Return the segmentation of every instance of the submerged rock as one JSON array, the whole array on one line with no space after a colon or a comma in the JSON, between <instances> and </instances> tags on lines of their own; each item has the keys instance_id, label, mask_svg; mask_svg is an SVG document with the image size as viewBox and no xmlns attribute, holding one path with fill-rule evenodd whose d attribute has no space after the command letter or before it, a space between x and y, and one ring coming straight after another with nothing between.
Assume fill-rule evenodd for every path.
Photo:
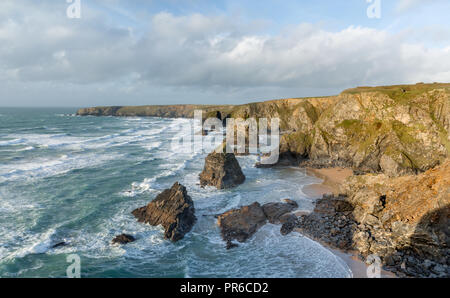
<instances>
[{"instance_id":1,"label":"submerged rock","mask_svg":"<svg viewBox=\"0 0 450 298\"><path fill-rule=\"evenodd\" d=\"M153 226L162 225L165 230L165 238L175 242L182 239L192 228L196 221L194 203L187 193L186 188L177 182L170 189L166 189L151 202L146 206L136 209L132 213L138 220L140 222L147 223Z\"/></svg>"},{"instance_id":2,"label":"submerged rock","mask_svg":"<svg viewBox=\"0 0 450 298\"><path fill-rule=\"evenodd\" d=\"M240 245L233 243L230 239L228 242L227 240L226 249L229 250L237 247Z\"/></svg>"},{"instance_id":3,"label":"submerged rock","mask_svg":"<svg viewBox=\"0 0 450 298\"><path fill-rule=\"evenodd\" d=\"M203 171L200 175L200 184L202 187L207 186L214 186L220 189L225 189L234 187L244 183L245 177L237 160L236 159L234 154L230 153L219 153L213 152L206 157L205 162L205 166Z\"/></svg>"},{"instance_id":4,"label":"submerged rock","mask_svg":"<svg viewBox=\"0 0 450 298\"><path fill-rule=\"evenodd\" d=\"M52 249L58 248L61 247L69 245L65 242L63 241L58 243L57 243L53 245L52 244Z\"/></svg>"},{"instance_id":5,"label":"submerged rock","mask_svg":"<svg viewBox=\"0 0 450 298\"><path fill-rule=\"evenodd\" d=\"M133 242L136 240L133 236L126 234L122 234L117 236L112 240L112 244L125 244Z\"/></svg>"}]
</instances>

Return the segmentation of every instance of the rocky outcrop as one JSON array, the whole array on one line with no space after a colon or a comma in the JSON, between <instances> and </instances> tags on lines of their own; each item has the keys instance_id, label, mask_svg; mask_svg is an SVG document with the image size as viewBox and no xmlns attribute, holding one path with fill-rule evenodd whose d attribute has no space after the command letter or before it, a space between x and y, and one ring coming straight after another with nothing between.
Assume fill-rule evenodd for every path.
<instances>
[{"instance_id":1,"label":"rocky outcrop","mask_svg":"<svg viewBox=\"0 0 450 298\"><path fill-rule=\"evenodd\" d=\"M338 197L326 196L317 202L315 210L312 214L301 217L299 221L300 231L314 238L339 248L357 250L363 258L373 254L380 257L386 269L393 271L402 276L435 277L450 277L450 230L449 226L450 212L450 161L447 160L440 166L419 175L404 176L392 179L383 174L377 175L354 176L349 178L341 188L342 195Z\"/></svg>"},{"instance_id":2,"label":"rocky outcrop","mask_svg":"<svg viewBox=\"0 0 450 298\"><path fill-rule=\"evenodd\" d=\"M122 234L117 236L112 240L112 244L127 244L135 241L136 240L133 236L126 234Z\"/></svg>"},{"instance_id":3,"label":"rocky outcrop","mask_svg":"<svg viewBox=\"0 0 450 298\"><path fill-rule=\"evenodd\" d=\"M309 159L319 165L345 165L363 172L382 172L390 176L396 176L419 173L438 165L448 156L448 131L444 131L444 125L434 116L432 107L438 97L442 102L448 102L450 98L446 90L435 90L418 94L418 89L414 89L397 94L395 88L388 92L377 91L361 93L349 92L342 94L336 104L322 114L315 126Z\"/></svg>"},{"instance_id":4,"label":"rocky outcrop","mask_svg":"<svg viewBox=\"0 0 450 298\"><path fill-rule=\"evenodd\" d=\"M173 185L171 189L166 189L151 202L146 206L137 209L132 212L139 222L147 223L153 226L161 225L165 230L165 238L175 242L181 240L192 228L196 221L194 204L192 200L188 195L185 187L177 182Z\"/></svg>"},{"instance_id":5,"label":"rocky outcrop","mask_svg":"<svg viewBox=\"0 0 450 298\"><path fill-rule=\"evenodd\" d=\"M296 225L297 217L290 212L296 209L298 206L296 202L289 200L285 200L285 203L269 203L262 206L256 202L251 205L228 211L218 216L218 224L221 229L222 238L227 242L227 248L232 248L237 246L231 241L236 240L242 243L251 237L260 228L265 225L268 221L273 224L282 224L281 230L280 232L285 235L291 232Z\"/></svg>"},{"instance_id":6,"label":"rocky outcrop","mask_svg":"<svg viewBox=\"0 0 450 298\"><path fill-rule=\"evenodd\" d=\"M310 214L300 216L298 220L298 231L320 242L325 243L331 247L346 250L351 250L353 244L352 240L353 232L357 229L357 224L352 215L354 208L350 203L346 201L346 197L342 196L324 195L324 197L316 201L314 211Z\"/></svg>"},{"instance_id":7,"label":"rocky outcrop","mask_svg":"<svg viewBox=\"0 0 450 298\"><path fill-rule=\"evenodd\" d=\"M392 177L423 172L440 164L448 157L450 146L450 84L439 84L435 83L397 86L363 87L347 90L337 96L313 98L295 98L231 106L206 106L198 105L119 107L102 107L82 109L78 111L78 115L92 115L178 117L192 118L196 109L204 110L204 117L214 117L226 122L226 118L243 119L267 119L269 126L274 118L280 119L280 163L314 167L349 167L360 173L384 173Z\"/></svg>"},{"instance_id":8,"label":"rocky outcrop","mask_svg":"<svg viewBox=\"0 0 450 298\"><path fill-rule=\"evenodd\" d=\"M280 233L284 236L292 232L295 228L297 224L298 220L297 216L292 213L287 213L283 215L282 215L279 220L282 225L281 230L280 228Z\"/></svg>"},{"instance_id":9,"label":"rocky outcrop","mask_svg":"<svg viewBox=\"0 0 450 298\"><path fill-rule=\"evenodd\" d=\"M286 214L298 208L298 204L295 202L291 200L286 200L285 203L268 203L262 206L264 214L265 214L269 222L273 224L280 224L281 222L281 217Z\"/></svg>"},{"instance_id":10,"label":"rocky outcrop","mask_svg":"<svg viewBox=\"0 0 450 298\"><path fill-rule=\"evenodd\" d=\"M350 89L337 96L321 99L315 98L282 100L249 105L235 110L232 115L246 119L250 117L274 119L275 117L280 119L280 159L278 164L291 164L314 168L333 167L350 167L357 173L384 173L392 177L423 172L440 164L448 157L450 146L449 128L450 120L450 84L417 84L413 85Z\"/></svg>"},{"instance_id":11,"label":"rocky outcrop","mask_svg":"<svg viewBox=\"0 0 450 298\"><path fill-rule=\"evenodd\" d=\"M253 205L245 206L239 209L234 209L227 212L218 216L218 224L221 229L221 233L224 240L227 242L234 240L241 242L245 242L249 238L261 227L265 225L267 221L266 215L264 213L263 209L259 203L253 203Z\"/></svg>"},{"instance_id":12,"label":"rocky outcrop","mask_svg":"<svg viewBox=\"0 0 450 298\"><path fill-rule=\"evenodd\" d=\"M244 183L245 177L237 160L233 153L217 153L213 152L206 157L204 169L200 175L200 184L202 187L207 186L214 186L220 189L226 189L234 187Z\"/></svg>"}]
</instances>

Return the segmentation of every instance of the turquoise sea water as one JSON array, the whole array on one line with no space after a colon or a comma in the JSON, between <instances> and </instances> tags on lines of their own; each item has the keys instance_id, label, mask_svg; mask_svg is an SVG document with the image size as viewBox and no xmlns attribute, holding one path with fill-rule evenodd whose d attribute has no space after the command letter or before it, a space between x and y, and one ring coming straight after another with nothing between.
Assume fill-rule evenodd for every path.
<instances>
[{"instance_id":1,"label":"turquoise sea water","mask_svg":"<svg viewBox=\"0 0 450 298\"><path fill-rule=\"evenodd\" d=\"M211 188L203 189L198 186L198 175L202 170L206 153L191 153L173 143L180 135L189 136L191 120L183 119L92 117L78 117L73 115L76 109L22 109L0 108L0 277L65 277L68 265L66 257L75 253L81 258L81 277L348 277L352 274L343 261L318 244L296 233L282 237L279 232L280 227L268 224L246 243L230 251L226 250L213 215L257 201L261 203L274 202L287 198L297 201L301 210L312 210L312 202L301 190L302 186L318 181L295 168L275 169L257 169L253 167L257 157L237 157L247 178L245 184L232 190L220 191ZM164 240L161 228L137 223L131 211L148 203L160 192L177 181L185 185L194 202L198 220L191 233L175 244ZM134 235L138 241L125 246L111 246L110 241L121 232ZM53 245L63 241L68 245L52 249ZM218 135L210 135L203 140L211 142Z\"/></svg>"}]
</instances>

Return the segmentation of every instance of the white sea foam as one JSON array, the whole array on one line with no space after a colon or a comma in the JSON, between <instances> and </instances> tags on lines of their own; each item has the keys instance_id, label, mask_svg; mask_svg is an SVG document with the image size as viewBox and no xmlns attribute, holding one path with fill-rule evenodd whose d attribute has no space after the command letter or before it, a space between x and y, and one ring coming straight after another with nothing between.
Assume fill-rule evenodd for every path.
<instances>
[{"instance_id":1,"label":"white sea foam","mask_svg":"<svg viewBox=\"0 0 450 298\"><path fill-rule=\"evenodd\" d=\"M121 155L113 154L106 155L86 154L73 155L75 156L62 155L56 158L51 159L47 158L27 160L19 163L9 164L4 164L0 165L0 182L29 179L42 178L63 174L73 170L96 166L101 164L107 161L117 159Z\"/></svg>"},{"instance_id":2,"label":"white sea foam","mask_svg":"<svg viewBox=\"0 0 450 298\"><path fill-rule=\"evenodd\" d=\"M16 150L19 152L28 151L34 150L36 148L32 146L30 146L20 149Z\"/></svg>"},{"instance_id":3,"label":"white sea foam","mask_svg":"<svg viewBox=\"0 0 450 298\"><path fill-rule=\"evenodd\" d=\"M22 258L30 254L42 254L47 252L51 248L52 244L52 236L56 233L55 229L50 229L45 232L41 234L31 234L27 235L27 238L21 248L14 251L10 253L3 258L6 260L10 260L16 258Z\"/></svg>"},{"instance_id":4,"label":"white sea foam","mask_svg":"<svg viewBox=\"0 0 450 298\"><path fill-rule=\"evenodd\" d=\"M169 142L179 133L186 135L191 133L184 125L193 120L175 119L124 118L111 120L113 124L101 124L107 133L103 135L92 135L95 130L86 130L87 135L76 136L55 131L53 135L35 134L6 136L8 140L21 140L22 148L34 147L37 154L40 147L45 146L52 149L52 156L22 159L9 164L0 164L0 183L4 181L13 182L0 185L0 197L5 194L19 181L59 175L75 169L100 166L111 160L118 161L122 158L123 164L130 164L130 172L121 172L117 175L130 175L148 170L147 178L138 178L130 185L123 185L122 198L117 198L117 193L108 194L106 189L101 189L99 197L93 189L92 211L96 216L81 214L79 218L94 220L94 223L78 220L77 204L91 204L80 197L73 197L73 215L69 231L63 229L64 223L51 223L45 232L33 233L34 228L43 223L39 217L41 205L50 208L52 204L45 204L41 201L36 202L28 198L15 204L11 199L0 201L0 213L17 213L20 217L33 211L32 223L28 223L0 234L5 243L0 245L0 260L7 256L10 260L38 253L57 254L79 253L82 257L114 260L105 264L104 271L113 272L117 266L132 269L134 276L172 276L181 274L192 277L206 276L261 277L347 277L349 271L328 251L316 243L295 233L282 237L279 232L280 227L268 224L261 229L246 243L240 245L239 249L226 251L216 221L212 215L257 201L261 203L277 201L288 197L297 201L305 211L311 208L301 192L303 178L294 171L282 170L264 171L254 168L256 158L252 156L238 158L247 179L245 184L231 190L202 189L198 184L198 174L202 169L205 153L184 153L170 150ZM153 195L170 186L176 180L185 185L194 201L198 220L192 231L181 241L176 244L164 240L164 229L140 223L130 214L133 209L147 204ZM112 237L122 233L132 234L138 240L126 246L111 246ZM148 149L143 156L137 157L128 153L129 144ZM58 240L56 236L67 236L68 245L54 250L50 247ZM72 154L67 150L72 148L90 149ZM126 266L119 260L125 256L129 258ZM92 126L98 125L97 118L92 118ZM104 150L114 146L113 152ZM103 207L100 214L96 208Z\"/></svg>"},{"instance_id":5,"label":"white sea foam","mask_svg":"<svg viewBox=\"0 0 450 298\"><path fill-rule=\"evenodd\" d=\"M146 178L141 182L133 182L131 185L131 189L128 189L121 192L120 195L128 197L134 197L141 194L148 192L154 191L158 191L159 185L155 182L160 178L169 177L181 172L186 166L186 161L178 164L165 165L166 168L163 166L161 170L157 174L150 178Z\"/></svg>"},{"instance_id":6,"label":"white sea foam","mask_svg":"<svg viewBox=\"0 0 450 298\"><path fill-rule=\"evenodd\" d=\"M17 139L2 141L0 141L0 146L5 146L18 145L22 144L26 142L26 139L22 138L17 138Z\"/></svg>"},{"instance_id":7,"label":"white sea foam","mask_svg":"<svg viewBox=\"0 0 450 298\"><path fill-rule=\"evenodd\" d=\"M140 182L133 182L130 190L127 190L120 193L123 196L130 197L134 197L140 194L154 190L152 187L153 184L156 180L155 176L154 178L145 178L144 181Z\"/></svg>"}]
</instances>

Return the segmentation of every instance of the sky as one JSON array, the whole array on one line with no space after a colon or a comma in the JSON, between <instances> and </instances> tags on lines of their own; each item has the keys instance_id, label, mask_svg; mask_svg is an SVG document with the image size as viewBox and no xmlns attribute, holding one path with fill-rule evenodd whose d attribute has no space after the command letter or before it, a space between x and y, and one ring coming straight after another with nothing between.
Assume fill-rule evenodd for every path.
<instances>
[{"instance_id":1,"label":"sky","mask_svg":"<svg viewBox=\"0 0 450 298\"><path fill-rule=\"evenodd\" d=\"M75 18L77 10L66 11L76 0L0 0L0 106L29 107L77 107L109 105L185 104L236 104L282 98L333 95L351 87L417 83L422 82L450 82L450 4L449 0L282 0L164 0L80 0L80 18Z\"/></svg>"}]
</instances>

